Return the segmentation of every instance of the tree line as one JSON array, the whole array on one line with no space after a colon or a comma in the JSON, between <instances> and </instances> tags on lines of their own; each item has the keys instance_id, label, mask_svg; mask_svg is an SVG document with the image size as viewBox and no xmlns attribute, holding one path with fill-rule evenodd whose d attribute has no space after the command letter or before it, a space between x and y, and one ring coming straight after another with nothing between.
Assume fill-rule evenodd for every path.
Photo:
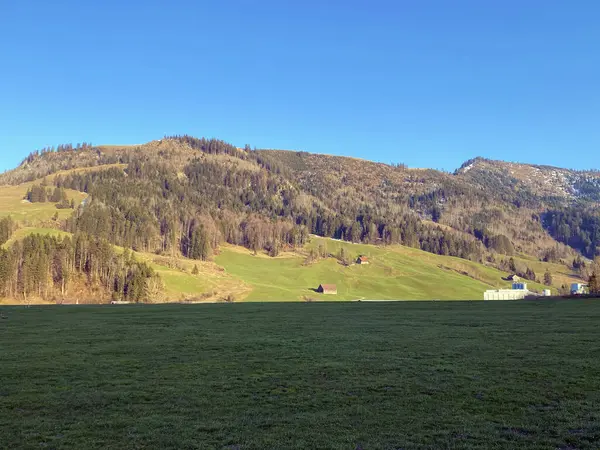
<instances>
[{"instance_id":1,"label":"tree line","mask_svg":"<svg viewBox=\"0 0 600 450\"><path fill-rule=\"evenodd\" d=\"M61 209L74 208L74 199L69 200L65 189L61 187L56 187L53 189L49 188L48 189L43 181L41 184L35 184L28 189L25 195L25 199L32 203L43 203L48 202L57 203L56 208Z\"/></svg>"},{"instance_id":2,"label":"tree line","mask_svg":"<svg viewBox=\"0 0 600 450\"><path fill-rule=\"evenodd\" d=\"M160 278L147 263L137 261L128 249L121 255L116 253L113 247L107 240L81 233L72 236L61 238L53 236L35 234L27 236L22 240L16 241L8 250L0 249L0 297L20 298L26 300L32 296L48 300L64 297L74 283L82 278L88 286L101 286L114 299L136 302L145 300L159 293L161 286Z\"/></svg>"},{"instance_id":3,"label":"tree line","mask_svg":"<svg viewBox=\"0 0 600 450\"><path fill-rule=\"evenodd\" d=\"M600 273L596 270L594 270L590 276L589 278L588 285L589 293L595 295L599 295L600 293Z\"/></svg>"},{"instance_id":4,"label":"tree line","mask_svg":"<svg viewBox=\"0 0 600 450\"><path fill-rule=\"evenodd\" d=\"M23 160L21 164L31 163L40 156L48 153L52 153L56 152L59 153L73 151L85 151L93 148L92 144L87 142L79 143L78 142L75 146L71 143L65 144L60 144L56 147L52 146L44 147L38 150L29 153L29 155Z\"/></svg>"},{"instance_id":5,"label":"tree line","mask_svg":"<svg viewBox=\"0 0 600 450\"><path fill-rule=\"evenodd\" d=\"M554 239L580 251L583 255L591 259L600 254L600 215L595 211L580 207L572 207L559 210L549 210L543 217L544 224L548 231Z\"/></svg>"},{"instance_id":6,"label":"tree line","mask_svg":"<svg viewBox=\"0 0 600 450\"><path fill-rule=\"evenodd\" d=\"M0 246L6 243L11 237L14 230L14 223L10 216L0 219Z\"/></svg>"}]
</instances>

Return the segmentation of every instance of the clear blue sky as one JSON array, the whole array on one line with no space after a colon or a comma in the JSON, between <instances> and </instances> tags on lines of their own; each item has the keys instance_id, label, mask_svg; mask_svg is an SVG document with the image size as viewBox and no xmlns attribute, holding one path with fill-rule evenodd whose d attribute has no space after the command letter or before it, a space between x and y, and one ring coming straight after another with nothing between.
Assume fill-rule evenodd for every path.
<instances>
[{"instance_id":1,"label":"clear blue sky","mask_svg":"<svg viewBox=\"0 0 600 450\"><path fill-rule=\"evenodd\" d=\"M63 143L141 143L173 133L222 138L238 146L295 149L452 170L473 156L583 168L600 167L600 1L526 0L287 1L281 0L257 1L152 1L0 0L0 170L13 167L32 149Z\"/></svg>"}]
</instances>

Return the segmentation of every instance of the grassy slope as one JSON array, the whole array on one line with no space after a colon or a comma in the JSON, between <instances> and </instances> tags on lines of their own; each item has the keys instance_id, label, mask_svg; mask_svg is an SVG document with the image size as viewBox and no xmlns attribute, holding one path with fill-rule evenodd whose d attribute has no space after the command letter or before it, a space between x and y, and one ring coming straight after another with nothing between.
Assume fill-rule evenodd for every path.
<instances>
[{"instance_id":1,"label":"grassy slope","mask_svg":"<svg viewBox=\"0 0 600 450\"><path fill-rule=\"evenodd\" d=\"M515 261L531 268L535 272L537 277L543 282L545 272L547 269L551 272L553 279L553 286L559 286L565 285L568 287L572 283L581 283L582 281L580 277L573 273L574 272L564 265L555 263L547 263L530 256L524 255L519 255L521 256L514 257Z\"/></svg>"},{"instance_id":2,"label":"grassy slope","mask_svg":"<svg viewBox=\"0 0 600 450\"><path fill-rule=\"evenodd\" d=\"M297 300L305 298L334 300L373 299L400 299L413 300L428 299L453 300L482 299L484 290L499 287L507 287L508 283L502 281L501 277L507 275L494 269L461 259L430 254L419 250L398 246L381 248L373 246L355 244L314 237L308 247L326 246L328 252L335 254L343 247L348 255L356 257L360 254L371 256L371 264L364 266L354 265L346 268L331 257L308 266L303 265L304 258L300 256L292 257L288 255L274 259L254 256L248 251L226 247L216 259L217 264L221 265L230 273L236 276L254 288L246 300L276 301ZM338 284L338 296L325 296L315 293L313 289L324 283ZM532 283L530 289L543 289L541 285ZM468 273L473 277L462 275L463 271Z\"/></svg>"},{"instance_id":3,"label":"grassy slope","mask_svg":"<svg viewBox=\"0 0 600 450\"><path fill-rule=\"evenodd\" d=\"M492 268L456 258L440 256L401 246L383 247L355 244L314 237L307 248L325 245L328 251L335 254L343 247L348 255L369 255L371 263L365 266L354 265L346 268L332 258L325 259L308 266L303 265L304 255L288 253L276 258L271 258L261 254L254 257L248 249L226 245L214 262L201 262L178 258L161 258L149 253L134 252L136 258L147 262L160 274L165 286L164 302L185 300L202 301L218 301L230 296L237 301L294 301L310 299L320 300L393 299L418 300L432 299L447 300L482 300L483 290L508 286L501 278L505 274ZM17 231L10 242L15 239L21 239L27 234L38 233L62 236L70 234L55 229L33 228L22 228ZM313 291L320 283L333 283L338 285L338 295L324 296ZM195 264L199 270L199 276L190 274ZM543 286L531 283L529 288L541 290ZM172 262L171 267L166 263L168 259Z\"/></svg>"},{"instance_id":4,"label":"grassy slope","mask_svg":"<svg viewBox=\"0 0 600 450\"><path fill-rule=\"evenodd\" d=\"M40 180L13 186L0 186L0 217L9 216L22 225L31 226L39 225L42 222L49 221L57 211L60 219L66 219L72 214L72 210L68 209L58 210L54 203L31 203L23 201L27 191L32 185L40 182ZM49 187L53 189L52 182L57 175L63 176L74 173L81 172L96 171L114 167L124 168L127 165L119 164L106 165L60 171L46 177ZM66 189L69 200L74 199L77 206L88 194Z\"/></svg>"},{"instance_id":5,"label":"grassy slope","mask_svg":"<svg viewBox=\"0 0 600 450\"><path fill-rule=\"evenodd\" d=\"M136 259L146 261L160 274L165 286L164 301L169 302L185 300L194 301L216 301L223 300L230 296L234 299L240 300L246 296L250 289L245 283L229 274L213 262L206 262L194 261L182 258L171 258L179 268L171 267L157 260L156 254L134 252ZM198 268L198 275L191 275L194 266Z\"/></svg>"},{"instance_id":6,"label":"grassy slope","mask_svg":"<svg viewBox=\"0 0 600 450\"><path fill-rule=\"evenodd\" d=\"M0 368L0 448L106 448L301 449L484 448L507 449L597 449L600 418L600 359L590 343L596 342L600 303L592 301L553 302L274 304L0 308L0 334L4 343Z\"/></svg>"},{"instance_id":7,"label":"grassy slope","mask_svg":"<svg viewBox=\"0 0 600 450\"><path fill-rule=\"evenodd\" d=\"M66 219L74 212L70 209L57 209L54 203L30 203L23 200L28 188L34 183L26 183L15 186L0 186L0 217L11 216L15 221L28 226L33 226L45 221L49 220L58 212L59 219ZM69 200L73 198L77 204L86 197L86 194L71 190L66 190Z\"/></svg>"}]
</instances>

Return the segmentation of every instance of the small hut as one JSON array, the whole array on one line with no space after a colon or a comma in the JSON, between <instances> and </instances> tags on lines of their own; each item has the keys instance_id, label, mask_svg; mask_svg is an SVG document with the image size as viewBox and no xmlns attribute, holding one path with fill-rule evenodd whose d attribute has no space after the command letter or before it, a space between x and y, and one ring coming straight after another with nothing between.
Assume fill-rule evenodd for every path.
<instances>
[{"instance_id":1,"label":"small hut","mask_svg":"<svg viewBox=\"0 0 600 450\"><path fill-rule=\"evenodd\" d=\"M322 284L318 286L317 292L324 294L329 294L336 295L337 293L337 286L334 284Z\"/></svg>"},{"instance_id":2,"label":"small hut","mask_svg":"<svg viewBox=\"0 0 600 450\"><path fill-rule=\"evenodd\" d=\"M356 264L360 264L362 265L369 264L369 260L368 257L364 256L359 256L356 261Z\"/></svg>"}]
</instances>

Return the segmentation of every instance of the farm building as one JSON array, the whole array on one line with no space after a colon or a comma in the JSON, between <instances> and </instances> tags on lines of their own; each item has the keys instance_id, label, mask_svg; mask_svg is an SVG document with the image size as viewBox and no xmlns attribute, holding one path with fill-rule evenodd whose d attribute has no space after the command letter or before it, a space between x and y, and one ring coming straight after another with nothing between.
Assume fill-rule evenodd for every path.
<instances>
[{"instance_id":1,"label":"farm building","mask_svg":"<svg viewBox=\"0 0 600 450\"><path fill-rule=\"evenodd\" d=\"M546 297L550 297L551 295L551 290L549 289L544 289L543 292L542 296Z\"/></svg>"},{"instance_id":2,"label":"farm building","mask_svg":"<svg viewBox=\"0 0 600 450\"><path fill-rule=\"evenodd\" d=\"M521 281L520 277L515 274L512 274L505 279L508 281L517 282L517 283Z\"/></svg>"},{"instance_id":3,"label":"farm building","mask_svg":"<svg viewBox=\"0 0 600 450\"><path fill-rule=\"evenodd\" d=\"M529 293L526 283L520 283L514 282L511 289L488 290L484 292L484 300L517 300L524 299Z\"/></svg>"},{"instance_id":4,"label":"farm building","mask_svg":"<svg viewBox=\"0 0 600 450\"><path fill-rule=\"evenodd\" d=\"M570 291L572 295L578 295L585 294L587 286L585 284L579 283L574 283L570 285L572 286L571 287Z\"/></svg>"},{"instance_id":5,"label":"farm building","mask_svg":"<svg viewBox=\"0 0 600 450\"><path fill-rule=\"evenodd\" d=\"M359 256L356 261L356 264L360 264L362 265L369 264L369 260L368 257L364 256Z\"/></svg>"},{"instance_id":6,"label":"farm building","mask_svg":"<svg viewBox=\"0 0 600 450\"><path fill-rule=\"evenodd\" d=\"M530 291L525 290L503 289L497 290L491 290L485 291L484 296L484 300L517 300L524 299L529 292Z\"/></svg>"},{"instance_id":7,"label":"farm building","mask_svg":"<svg viewBox=\"0 0 600 450\"><path fill-rule=\"evenodd\" d=\"M318 286L317 292L324 294L330 294L334 295L337 294L337 286L334 284L322 284Z\"/></svg>"}]
</instances>

